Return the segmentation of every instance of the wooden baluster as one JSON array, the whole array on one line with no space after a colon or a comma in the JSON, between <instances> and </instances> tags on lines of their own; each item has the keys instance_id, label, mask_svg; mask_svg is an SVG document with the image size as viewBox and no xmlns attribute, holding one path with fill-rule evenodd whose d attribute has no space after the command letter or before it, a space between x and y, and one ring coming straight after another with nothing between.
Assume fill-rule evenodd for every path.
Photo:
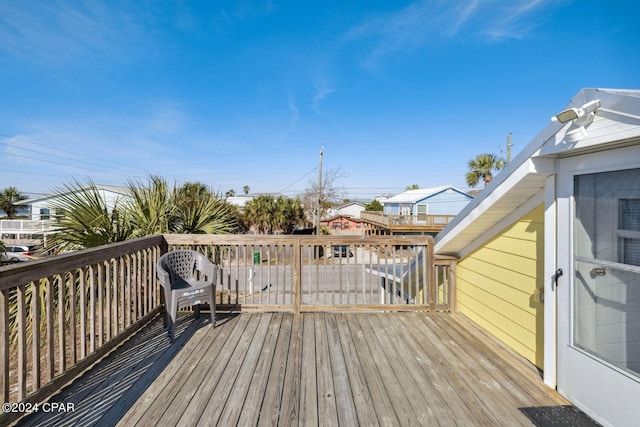
<instances>
[{"instance_id":1,"label":"wooden baluster","mask_svg":"<svg viewBox=\"0 0 640 427\"><path fill-rule=\"evenodd\" d=\"M27 396L27 384L26 382L27 370L26 349L27 345L26 340L27 331L26 322L26 293L25 285L19 285L17 288L17 313L16 317L17 323L17 331L18 371L18 401L22 401Z\"/></svg>"},{"instance_id":2,"label":"wooden baluster","mask_svg":"<svg viewBox=\"0 0 640 427\"><path fill-rule=\"evenodd\" d=\"M90 354L94 352L96 348L96 344L95 340L96 336L96 293L95 270L93 265L88 268L89 274L89 312L90 328L89 335L90 333L89 342L89 352Z\"/></svg>"},{"instance_id":3,"label":"wooden baluster","mask_svg":"<svg viewBox=\"0 0 640 427\"><path fill-rule=\"evenodd\" d=\"M112 293L113 279L112 270L113 266L112 264L112 260L106 260L106 273L105 277L106 293L106 321L105 319L106 326L105 330L106 334L106 340L107 342L111 340L113 323L112 318Z\"/></svg>"},{"instance_id":4,"label":"wooden baluster","mask_svg":"<svg viewBox=\"0 0 640 427\"><path fill-rule=\"evenodd\" d=\"M69 325L70 349L70 362L71 366L75 365L77 361L77 345L78 341L76 325L77 319L76 315L77 303L77 286L76 281L77 275L75 270L69 272Z\"/></svg>"},{"instance_id":5,"label":"wooden baluster","mask_svg":"<svg viewBox=\"0 0 640 427\"><path fill-rule=\"evenodd\" d=\"M3 402L9 402L10 383L9 370L9 358L10 348L9 344L10 340L9 329L9 289L4 289L0 291L0 359L2 368L0 374L0 387L2 390Z\"/></svg>"},{"instance_id":6,"label":"wooden baluster","mask_svg":"<svg viewBox=\"0 0 640 427\"><path fill-rule=\"evenodd\" d=\"M78 285L80 296L80 355L80 359L84 359L86 357L87 345L87 316L86 285L86 279L87 271L82 267L79 271L79 287Z\"/></svg>"},{"instance_id":7,"label":"wooden baluster","mask_svg":"<svg viewBox=\"0 0 640 427\"><path fill-rule=\"evenodd\" d=\"M33 391L40 389L41 379L41 319L40 314L41 310L40 287L40 280L31 282L31 288L32 296L31 300L32 326L32 387Z\"/></svg>"},{"instance_id":8,"label":"wooden baluster","mask_svg":"<svg viewBox=\"0 0 640 427\"><path fill-rule=\"evenodd\" d=\"M55 364L54 341L54 296L53 287L54 277L50 275L46 280L45 294L46 302L46 314L45 312L46 320L46 345L47 353L46 351L47 363L46 380L51 381L55 375Z\"/></svg>"},{"instance_id":9,"label":"wooden baluster","mask_svg":"<svg viewBox=\"0 0 640 427\"><path fill-rule=\"evenodd\" d=\"M59 363L59 371L64 372L66 368L66 339L65 332L66 334L65 309L66 303L65 299L66 293L66 274L57 275L58 305L58 329Z\"/></svg>"}]
</instances>

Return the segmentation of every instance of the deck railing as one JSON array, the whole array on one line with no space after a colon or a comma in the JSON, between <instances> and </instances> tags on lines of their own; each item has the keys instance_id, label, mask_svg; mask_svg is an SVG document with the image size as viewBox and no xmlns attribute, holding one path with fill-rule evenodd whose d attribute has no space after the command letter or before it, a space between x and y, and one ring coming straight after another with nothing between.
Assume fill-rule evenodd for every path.
<instances>
[{"instance_id":1,"label":"deck railing","mask_svg":"<svg viewBox=\"0 0 640 427\"><path fill-rule=\"evenodd\" d=\"M292 311L296 313L305 311L370 310L450 310L453 283L450 259L436 262L433 252L433 239L428 236L266 236L164 235L170 248L192 248L209 256L220 267L219 282L217 286L217 303L226 308L240 307L244 310Z\"/></svg>"},{"instance_id":2,"label":"deck railing","mask_svg":"<svg viewBox=\"0 0 640 427\"><path fill-rule=\"evenodd\" d=\"M318 236L180 235L158 235L0 268L0 387L4 402L38 401L112 349L162 310L161 292L156 277L156 263L161 254L176 248L192 248L205 254L219 266L216 294L218 308L245 311L344 311L451 310L455 303L455 259L435 258L433 251L433 239L429 236Z\"/></svg>"},{"instance_id":3,"label":"deck railing","mask_svg":"<svg viewBox=\"0 0 640 427\"><path fill-rule=\"evenodd\" d=\"M0 268L0 390L4 402L38 401L100 358L161 310L160 291L155 276L155 265L161 251L167 249L162 235L144 238Z\"/></svg>"},{"instance_id":4,"label":"deck railing","mask_svg":"<svg viewBox=\"0 0 640 427\"><path fill-rule=\"evenodd\" d=\"M396 226L423 228L432 228L443 229L456 215L434 215L422 214L412 215L390 214L384 214L383 212L371 211L365 211L360 213L360 218L374 225L389 228Z\"/></svg>"}]
</instances>

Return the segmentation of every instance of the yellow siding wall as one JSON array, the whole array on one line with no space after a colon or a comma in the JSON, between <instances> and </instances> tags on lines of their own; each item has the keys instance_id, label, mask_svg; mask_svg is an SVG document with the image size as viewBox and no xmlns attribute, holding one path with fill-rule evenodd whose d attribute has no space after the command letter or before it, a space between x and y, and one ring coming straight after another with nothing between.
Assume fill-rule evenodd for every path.
<instances>
[{"instance_id":1,"label":"yellow siding wall","mask_svg":"<svg viewBox=\"0 0 640 427\"><path fill-rule=\"evenodd\" d=\"M539 367L543 367L544 342L543 329L543 308L538 299L538 291L544 289L544 208L542 204L528 213L471 254L459 261L457 270L458 300L458 310L477 323L511 348Z\"/></svg>"}]
</instances>

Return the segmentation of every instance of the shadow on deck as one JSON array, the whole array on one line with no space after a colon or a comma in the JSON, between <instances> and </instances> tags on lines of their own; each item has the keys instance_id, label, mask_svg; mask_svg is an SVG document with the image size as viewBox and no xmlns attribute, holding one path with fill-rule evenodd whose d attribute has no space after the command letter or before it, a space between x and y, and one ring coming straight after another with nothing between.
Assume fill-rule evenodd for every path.
<instances>
[{"instance_id":1,"label":"shadow on deck","mask_svg":"<svg viewBox=\"0 0 640 427\"><path fill-rule=\"evenodd\" d=\"M180 321L173 346L169 343L160 318L156 318L124 344L48 401L73 405L74 412L65 413L37 413L22 419L18 425L297 425L301 424L330 425L538 425L533 415L568 406L568 402L543 384L535 367L499 344L458 313L411 313L312 313L300 315L267 313L220 316L217 329L212 328L206 315L197 320L186 316Z\"/></svg>"}]
</instances>

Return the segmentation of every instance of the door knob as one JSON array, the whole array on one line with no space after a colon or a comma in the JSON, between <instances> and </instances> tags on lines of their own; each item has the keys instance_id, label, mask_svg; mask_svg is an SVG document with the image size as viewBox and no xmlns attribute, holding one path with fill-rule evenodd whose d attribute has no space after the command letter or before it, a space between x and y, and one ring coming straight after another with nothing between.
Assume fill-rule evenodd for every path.
<instances>
[{"instance_id":1,"label":"door knob","mask_svg":"<svg viewBox=\"0 0 640 427\"><path fill-rule=\"evenodd\" d=\"M591 270L591 273L596 276L604 276L606 273L606 267L596 267Z\"/></svg>"}]
</instances>

